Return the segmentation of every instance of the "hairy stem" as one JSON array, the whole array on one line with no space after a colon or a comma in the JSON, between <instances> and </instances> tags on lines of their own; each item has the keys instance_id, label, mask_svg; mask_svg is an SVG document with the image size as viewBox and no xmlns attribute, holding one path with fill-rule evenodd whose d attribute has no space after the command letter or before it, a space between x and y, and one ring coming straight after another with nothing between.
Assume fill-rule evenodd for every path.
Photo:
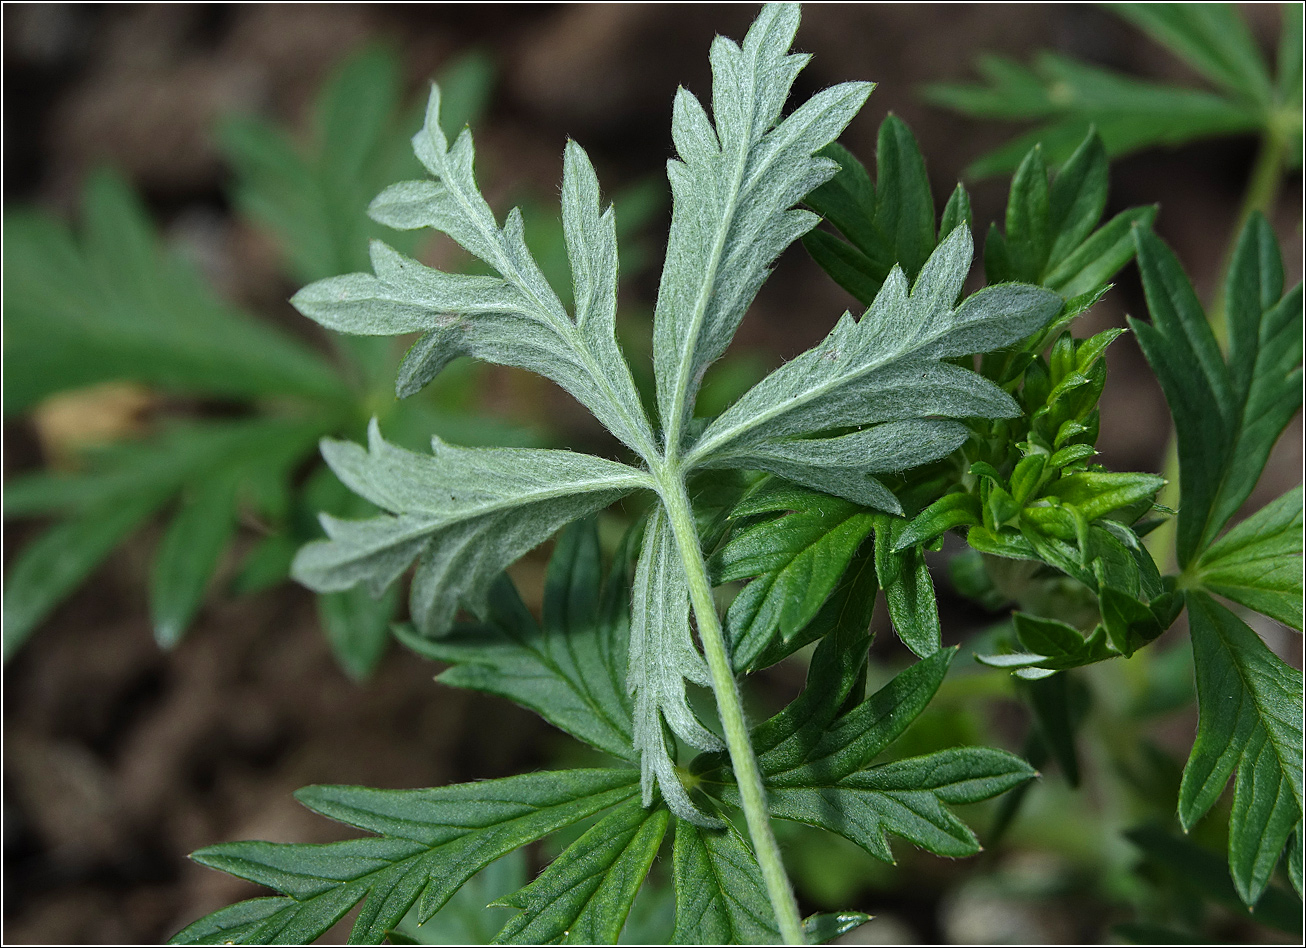
<instances>
[{"instance_id":1,"label":"hairy stem","mask_svg":"<svg viewBox=\"0 0 1306 948\"><path fill-rule=\"evenodd\" d=\"M750 835L782 937L787 944L805 943L796 899L782 862L778 846L770 825L764 789L745 720L740 695L727 654L723 631L718 617L687 494L680 476L659 477L663 502L684 563L698 629L711 675L713 688Z\"/></svg>"}]
</instances>

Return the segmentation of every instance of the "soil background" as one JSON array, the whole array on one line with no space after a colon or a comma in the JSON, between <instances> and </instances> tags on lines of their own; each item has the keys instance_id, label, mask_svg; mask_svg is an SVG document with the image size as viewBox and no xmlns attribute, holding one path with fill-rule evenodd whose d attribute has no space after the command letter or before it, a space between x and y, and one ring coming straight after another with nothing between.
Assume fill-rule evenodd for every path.
<instances>
[{"instance_id":1,"label":"soil background","mask_svg":"<svg viewBox=\"0 0 1306 948\"><path fill-rule=\"evenodd\" d=\"M153 644L144 606L149 557L159 533L147 530L125 547L52 617L4 672L4 940L8 943L157 942L220 905L255 894L251 886L187 862L186 852L231 839L326 841L345 831L297 806L290 792L315 781L405 788L501 776L549 765L566 739L511 704L434 685L432 664L392 648L373 681L357 686L336 670L306 591L289 585L243 600L216 593L183 646L166 655ZM708 95L707 47L714 32L741 38L756 9L753 5L60 5L4 5L4 198L72 213L87 172L106 162L119 167L145 196L169 240L189 246L224 293L255 311L298 321L263 238L229 211L226 172L210 133L222 114L252 110L306 128L310 98L339 59L368 41L384 40L401 52L413 94L451 57L475 45L492 55L500 78L476 137L488 192L526 181L542 195L556 194L562 144L569 135L589 149L607 192L652 175L671 157L670 106L677 84ZM813 5L807 8L796 46L816 55L794 90L799 99L837 81L872 78L879 86L842 141L871 166L878 124L889 110L903 116L920 140L940 207L968 161L1012 135L1011 125L990 128L923 104L918 89L926 81L971 78L977 53L1002 53L1023 61L1042 47L1154 78L1195 82L1195 77L1141 35L1100 9L1070 5ZM1160 203L1157 231L1174 247L1204 297L1209 295L1256 149L1250 138L1148 152L1114 164L1109 214L1135 204ZM773 366L815 343L851 302L797 248L784 255L737 341ZM1131 339L1113 345L1102 422L1102 462L1116 469L1159 470L1167 417L1161 396ZM956 938L938 912L956 873L944 874L900 911L899 940ZM562 443L584 446L595 434L562 392L543 404L522 404L509 386L492 399L494 409L551 418ZM1277 496L1301 478L1301 416L1282 439L1252 505ZM1275 216L1292 282L1301 276L1301 182L1288 181ZM1144 309L1133 268L1076 333L1098 331ZM14 421L4 429L5 476L40 466L43 452L30 421ZM956 641L983 619L941 585L947 640ZM970 183L977 223L1001 216L1006 182ZM623 289L636 311L651 312L657 265ZM1087 918L1073 932L1033 929L1023 941L1098 939L1103 933ZM1279 21L1271 5L1248 6L1259 40L1272 49ZM25 523L5 525L5 563L35 531ZM1298 637L1270 641L1300 664ZM792 676L777 672L773 687L792 688Z\"/></svg>"}]
</instances>

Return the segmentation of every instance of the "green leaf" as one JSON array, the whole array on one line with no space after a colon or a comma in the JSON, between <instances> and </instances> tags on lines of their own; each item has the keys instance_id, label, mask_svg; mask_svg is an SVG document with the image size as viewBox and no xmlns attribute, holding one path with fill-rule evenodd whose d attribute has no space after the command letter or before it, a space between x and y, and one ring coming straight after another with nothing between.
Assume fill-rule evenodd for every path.
<instances>
[{"instance_id":1,"label":"green leaf","mask_svg":"<svg viewBox=\"0 0 1306 948\"><path fill-rule=\"evenodd\" d=\"M602 819L565 850L539 877L519 891L500 900L496 904L521 909L496 936L495 944L616 944L634 899L655 858L670 818L667 809L645 810L637 800L629 800Z\"/></svg>"},{"instance_id":2,"label":"green leaf","mask_svg":"<svg viewBox=\"0 0 1306 948\"><path fill-rule=\"evenodd\" d=\"M1202 553L1195 564L1194 579L1205 589L1231 599L1301 631L1303 594L1302 571L1302 489L1300 485L1237 525Z\"/></svg>"},{"instance_id":3,"label":"green leaf","mask_svg":"<svg viewBox=\"0 0 1306 948\"><path fill-rule=\"evenodd\" d=\"M722 830L709 830L680 820L676 825L673 855L676 915L672 944L766 944L780 942L780 936L759 866L749 845L728 821Z\"/></svg>"},{"instance_id":4,"label":"green leaf","mask_svg":"<svg viewBox=\"0 0 1306 948\"><path fill-rule=\"evenodd\" d=\"M1192 287L1170 250L1151 232L1135 231L1139 260L1152 323L1129 320L1145 356L1158 376L1175 420L1180 464L1181 508L1178 525L1177 548L1179 564L1186 567L1214 538L1251 492L1275 441L1301 404L1302 300L1300 284L1280 299L1281 271L1275 241L1263 217L1255 213L1240 237L1230 271L1229 289L1230 365L1226 365Z\"/></svg>"},{"instance_id":5,"label":"green leaf","mask_svg":"<svg viewBox=\"0 0 1306 948\"><path fill-rule=\"evenodd\" d=\"M710 424L688 455L685 463L759 467L846 496L852 487L846 478L832 483L833 476L851 464L841 446L859 446L865 470L884 469L875 453L891 455L899 470L937 459L952 450L960 433L937 422L923 428L903 428L912 434L907 442L889 452L893 439L871 427L838 438L794 440L790 437L838 427L895 424L935 416L968 417L1012 417L1018 409L1007 395L979 375L942 360L1003 347L1043 327L1062 306L1058 295L1030 286L1007 284L979 291L958 307L954 304L970 269L972 247L967 228L960 227L945 239L927 262L910 294L901 268L891 273L872 306L859 322L845 314L825 341L777 369ZM868 484L874 484L881 508L899 514L901 510L879 483L863 475L856 500L864 502Z\"/></svg>"},{"instance_id":6,"label":"green leaf","mask_svg":"<svg viewBox=\"0 0 1306 948\"><path fill-rule=\"evenodd\" d=\"M1118 15L1131 22L1216 84L1252 103L1268 106L1271 98L1270 78L1257 46L1245 21L1232 4L1214 3L1198 5L1123 3L1112 8Z\"/></svg>"},{"instance_id":7,"label":"green leaf","mask_svg":"<svg viewBox=\"0 0 1306 948\"><path fill-rule=\"evenodd\" d=\"M960 857L973 855L981 849L973 833L946 808L948 804L974 803L999 795L1036 776L1035 771L1021 759L1004 751L980 747L961 747L914 758L886 763L847 776L834 784L816 783L767 789L772 816L802 822L841 834L884 862L895 863L884 835L889 832L937 855Z\"/></svg>"},{"instance_id":8,"label":"green leaf","mask_svg":"<svg viewBox=\"0 0 1306 948\"><path fill-rule=\"evenodd\" d=\"M21 550L5 582L3 609L3 654L6 662L14 655L41 622L129 535L166 502L167 495L157 491L142 491L136 498L82 513L49 529Z\"/></svg>"},{"instance_id":9,"label":"green leaf","mask_svg":"<svg viewBox=\"0 0 1306 948\"><path fill-rule=\"evenodd\" d=\"M1048 264L1052 238L1051 203L1047 172L1040 146L1034 146L1013 176L1006 212L1003 246L1007 272L989 274L989 282L1012 280L1038 283Z\"/></svg>"},{"instance_id":10,"label":"green leaf","mask_svg":"<svg viewBox=\"0 0 1306 948\"><path fill-rule=\"evenodd\" d=\"M708 827L719 826L719 821L695 808L676 773L673 760L674 746L668 739L667 728L688 745L708 751L721 750L725 744L702 724L686 700L685 681L707 686L712 682L707 663L695 646L689 623L689 587L668 516L660 506L651 515L637 565L632 600L628 690L634 695L633 742L641 758L641 789L644 806L651 806L655 784L672 812L679 818Z\"/></svg>"},{"instance_id":11,"label":"green leaf","mask_svg":"<svg viewBox=\"0 0 1306 948\"><path fill-rule=\"evenodd\" d=\"M453 664L436 678L443 684L500 695L532 710L571 735L615 757L633 761L637 758L632 741L631 704L626 689L627 652L629 632L629 555L621 549L605 582L602 577L597 530L593 521L583 521L564 530L558 540L546 574L543 623L537 623L506 576L500 578L489 595L490 613L486 622L473 626L458 625L452 634L435 640L421 636L405 625L395 630L403 644L424 656Z\"/></svg>"},{"instance_id":12,"label":"green leaf","mask_svg":"<svg viewBox=\"0 0 1306 948\"><path fill-rule=\"evenodd\" d=\"M879 584L885 592L890 618L899 637L918 657L925 658L941 649L941 630L933 585L922 549L918 545L899 550L898 544L909 523L906 519L877 513L874 517L876 534L875 547L876 568Z\"/></svg>"},{"instance_id":13,"label":"green leaf","mask_svg":"<svg viewBox=\"0 0 1306 948\"><path fill-rule=\"evenodd\" d=\"M1211 807L1236 769L1237 775L1229 837L1230 870L1240 898L1250 907L1259 899L1291 833L1302 818L1302 673L1279 660L1244 622L1200 592L1186 594L1197 681L1199 709L1198 731L1179 791L1179 818L1186 829L1192 827Z\"/></svg>"},{"instance_id":14,"label":"green leaf","mask_svg":"<svg viewBox=\"0 0 1306 948\"><path fill-rule=\"evenodd\" d=\"M920 757L871 765L872 759L890 745L925 708L940 684L957 649L942 650L906 669L868 699L836 717L865 657L865 638L849 631L841 643L823 644L814 660L805 692L787 709L755 729L753 737L772 815L829 829L852 840L878 858L893 862L884 834L889 831L937 854L954 856L971 855L980 849L974 835L947 808L947 804L974 802L1000 794L1036 775L1026 762L1003 751L979 747L956 748ZM738 800L733 784L717 782L709 772L703 785L729 802ZM843 670L832 673L830 663Z\"/></svg>"},{"instance_id":15,"label":"green leaf","mask_svg":"<svg viewBox=\"0 0 1306 948\"><path fill-rule=\"evenodd\" d=\"M914 279L920 272L936 245L934 206L924 161L915 138L906 124L890 114L880 126L877 144L877 178L875 227L883 246L891 249L886 274L893 264L900 265L908 277Z\"/></svg>"},{"instance_id":16,"label":"green leaf","mask_svg":"<svg viewBox=\"0 0 1306 948\"><path fill-rule=\"evenodd\" d=\"M745 668L768 646L777 630L784 639L793 638L815 618L843 575L860 545L873 529L873 515L848 501L784 485L773 485L748 496L732 510L731 518L740 519L782 513L738 530L713 559L715 582L722 583L752 578L730 605L726 619L733 661L738 668Z\"/></svg>"},{"instance_id":17,"label":"green leaf","mask_svg":"<svg viewBox=\"0 0 1306 948\"><path fill-rule=\"evenodd\" d=\"M1193 842L1191 838L1176 837L1158 826L1146 825L1126 831L1125 836L1151 860L1163 867L1182 885L1191 887L1236 915L1273 926L1291 935L1300 935L1302 930L1301 905L1288 893L1276 886L1269 887L1252 913L1244 903L1232 884L1224 860L1218 855Z\"/></svg>"},{"instance_id":18,"label":"green leaf","mask_svg":"<svg viewBox=\"0 0 1306 948\"><path fill-rule=\"evenodd\" d=\"M236 485L233 478L218 476L203 482L191 497L186 498L165 533L155 554L150 585L150 608L156 641L165 649L178 644L198 610L208 585L235 533L236 505Z\"/></svg>"},{"instance_id":19,"label":"green leaf","mask_svg":"<svg viewBox=\"0 0 1306 948\"><path fill-rule=\"evenodd\" d=\"M185 929L173 942L189 943L223 934L223 924L236 923L244 942L302 944L319 937L359 902L366 900L354 923L351 942L380 942L417 903L420 923L438 911L464 882L500 856L593 814L631 799L637 790L634 770L576 770L532 774L434 789L402 791L319 785L299 790L297 798L315 812L378 835L326 844L230 843L204 848L191 855L197 862L277 890L288 896L278 910L266 901L241 913L227 908Z\"/></svg>"},{"instance_id":20,"label":"green leaf","mask_svg":"<svg viewBox=\"0 0 1306 948\"><path fill-rule=\"evenodd\" d=\"M874 558L874 544L863 544L829 597L810 623L800 632L788 640L773 636L770 645L745 665L741 665L738 654L732 653L737 670L748 672L773 665L813 641L820 641L846 630L853 630L863 635L870 626L878 589Z\"/></svg>"},{"instance_id":21,"label":"green leaf","mask_svg":"<svg viewBox=\"0 0 1306 948\"><path fill-rule=\"evenodd\" d=\"M864 167L851 153L837 144L828 145L820 154L840 164L839 174L808 195L806 203L839 231L850 243L845 243L824 231L812 231L803 237L804 246L827 272L864 305L869 305L896 264L902 267L909 279L914 279L936 245L933 199L923 158L911 130L892 113L880 125L877 147L877 182L873 185ZM963 189L954 193L944 216L944 234L969 221L969 203Z\"/></svg>"},{"instance_id":22,"label":"green leaf","mask_svg":"<svg viewBox=\"0 0 1306 948\"><path fill-rule=\"evenodd\" d=\"M310 282L366 267L368 238L383 236L383 228L368 222L365 213L371 198L386 185L421 172L408 141L422 114L401 102L401 64L394 50L371 45L341 61L315 102L315 135L307 147L299 147L285 131L253 117L228 118L220 127L217 140L236 173L232 197L239 210L274 235L296 283ZM446 130L453 135L482 112L493 78L493 69L483 54L473 53L460 57L442 71L439 82L445 91ZM393 234L407 252L415 242Z\"/></svg>"},{"instance_id":23,"label":"green leaf","mask_svg":"<svg viewBox=\"0 0 1306 948\"><path fill-rule=\"evenodd\" d=\"M1099 625L1086 638L1077 628L1056 620L1015 612L1012 617L1017 639L1025 651L1007 654L976 656L979 661L992 667L1014 669L1018 676L1031 679L1044 676L1021 670L1043 669L1048 673L1095 663L1116 657L1120 654L1109 645L1105 627Z\"/></svg>"},{"instance_id":24,"label":"green leaf","mask_svg":"<svg viewBox=\"0 0 1306 948\"><path fill-rule=\"evenodd\" d=\"M803 931L810 944L824 944L852 931L871 920L872 916L859 912L829 913L815 914L803 920Z\"/></svg>"},{"instance_id":25,"label":"green leaf","mask_svg":"<svg viewBox=\"0 0 1306 948\"><path fill-rule=\"evenodd\" d=\"M285 911L293 909L295 903L293 899L281 897L265 897L243 901L217 911L189 925L170 939L169 944L187 945L202 944L250 944L250 937L260 932L269 921Z\"/></svg>"},{"instance_id":26,"label":"green leaf","mask_svg":"<svg viewBox=\"0 0 1306 948\"><path fill-rule=\"evenodd\" d=\"M1239 99L1181 87L1151 82L1044 51L1035 56L1031 67L996 57L982 57L977 64L985 85L937 84L926 87L925 96L932 103L978 118L1036 121L1039 126L973 161L966 169L966 176L982 177L1013 172L1033 146L1041 143L1046 161L1054 165L1065 162L1090 131L1097 130L1109 158L1160 145L1176 146L1198 139L1257 131L1264 123L1265 111Z\"/></svg>"},{"instance_id":27,"label":"green leaf","mask_svg":"<svg viewBox=\"0 0 1306 948\"><path fill-rule=\"evenodd\" d=\"M296 579L319 592L341 591L364 581L377 597L419 556L409 603L415 624L424 635L447 633L460 604L482 617L488 615L488 592L501 570L569 522L592 513L647 482L645 475L627 466L587 455L543 449L458 448L433 438L431 455L418 455L384 441L374 420L369 429L369 449L349 442L323 440L322 452L330 467L351 490L389 512L367 520L340 520L325 514L320 518L330 540L309 543L297 555L292 572Z\"/></svg>"},{"instance_id":28,"label":"green leaf","mask_svg":"<svg viewBox=\"0 0 1306 948\"><path fill-rule=\"evenodd\" d=\"M366 587L358 586L351 589L320 594L317 598L318 614L326 636L338 665L355 681L365 681L370 677L383 656L389 641L390 630L399 602L398 590L392 587L376 598Z\"/></svg>"},{"instance_id":29,"label":"green leaf","mask_svg":"<svg viewBox=\"0 0 1306 948\"><path fill-rule=\"evenodd\" d=\"M905 549L910 546L928 543L949 530L964 526L980 526L982 519L978 498L972 493L953 493L946 495L933 503L914 518L898 535L895 545L895 550Z\"/></svg>"},{"instance_id":30,"label":"green leaf","mask_svg":"<svg viewBox=\"0 0 1306 948\"><path fill-rule=\"evenodd\" d=\"M675 452L691 419L698 385L706 368L724 352L774 260L787 246L817 224L815 215L792 207L838 171L836 164L814 154L837 138L873 89L870 83L846 83L821 91L780 122L781 111L792 84L809 57L787 53L800 21L797 5L772 4L763 8L741 46L722 36L713 41L710 57L713 71L713 124L695 96L681 88L673 104L672 133L680 159L667 163L673 196L672 222L654 319L654 356L659 409L667 447Z\"/></svg>"},{"instance_id":31,"label":"green leaf","mask_svg":"<svg viewBox=\"0 0 1306 948\"><path fill-rule=\"evenodd\" d=\"M109 380L130 379L172 391L240 400L279 394L338 404L347 393L329 364L292 337L219 301L196 271L179 258L165 252L138 198L120 178L103 171L86 183L81 239L75 239L62 224L34 212L7 214L4 226L5 315L4 390L6 413L25 411L52 393Z\"/></svg>"}]
</instances>

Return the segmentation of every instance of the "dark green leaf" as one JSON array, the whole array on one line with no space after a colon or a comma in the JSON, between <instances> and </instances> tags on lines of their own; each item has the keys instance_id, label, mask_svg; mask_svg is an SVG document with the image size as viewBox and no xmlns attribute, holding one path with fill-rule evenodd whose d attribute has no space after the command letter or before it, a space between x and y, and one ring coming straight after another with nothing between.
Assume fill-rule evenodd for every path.
<instances>
[{"instance_id":1,"label":"dark green leaf","mask_svg":"<svg viewBox=\"0 0 1306 948\"><path fill-rule=\"evenodd\" d=\"M634 798L612 811L573 843L535 881L495 903L522 910L508 922L495 938L496 944L616 944L632 904L660 846L670 816L665 808L646 810Z\"/></svg>"},{"instance_id":2,"label":"dark green leaf","mask_svg":"<svg viewBox=\"0 0 1306 948\"><path fill-rule=\"evenodd\" d=\"M637 759L632 743L630 699L625 686L629 629L629 545L633 537L628 536L605 581L602 574L597 533L594 521L585 521L564 531L559 538L546 575L544 622L537 623L506 576L500 579L490 597L491 615L485 624L458 626L453 634L437 639L422 637L404 625L395 630L402 643L422 655L454 664L437 678L444 684L501 695L539 714L554 725L606 753L627 760Z\"/></svg>"},{"instance_id":3,"label":"dark green leaf","mask_svg":"<svg viewBox=\"0 0 1306 948\"><path fill-rule=\"evenodd\" d=\"M140 202L123 181L105 172L92 178L86 189L83 232L79 242L60 224L36 214L7 215L4 228L5 312L4 388L6 413L26 410L51 393L108 380L129 379L175 391L239 399L281 394L338 403L346 393L329 365L297 340L218 301L200 276L182 260L164 252Z\"/></svg>"},{"instance_id":4,"label":"dark green leaf","mask_svg":"<svg viewBox=\"0 0 1306 948\"><path fill-rule=\"evenodd\" d=\"M435 789L401 791L332 786L307 787L296 794L300 801L318 813L379 835L319 845L246 842L222 844L197 851L192 857L202 864L275 889L290 897L281 908L253 928L248 917L239 917L245 942L305 944L320 936L359 902L366 900L353 926L351 942L380 942L418 902L419 923L431 917L466 880L499 857L556 830L635 796L639 774L633 770L575 770L532 774ZM216 934L216 916L210 916L181 933Z\"/></svg>"},{"instance_id":5,"label":"dark green leaf","mask_svg":"<svg viewBox=\"0 0 1306 948\"><path fill-rule=\"evenodd\" d=\"M1012 180L1005 218L1004 247L1008 269L1004 272L989 274L989 282L1014 280L1039 284L1047 266L1052 246L1051 200L1046 167L1040 147L1035 146L1021 163Z\"/></svg>"},{"instance_id":6,"label":"dark green leaf","mask_svg":"<svg viewBox=\"0 0 1306 948\"><path fill-rule=\"evenodd\" d=\"M1256 610L1298 630L1302 629L1303 577L1302 551L1302 489L1300 485L1237 525L1200 555L1193 574L1204 588Z\"/></svg>"},{"instance_id":7,"label":"dark green leaf","mask_svg":"<svg viewBox=\"0 0 1306 948\"><path fill-rule=\"evenodd\" d=\"M1271 98L1270 78L1256 43L1245 21L1232 4L1218 3L1196 4L1165 4L1121 3L1110 9L1136 25L1213 82L1251 103L1268 106Z\"/></svg>"},{"instance_id":8,"label":"dark green leaf","mask_svg":"<svg viewBox=\"0 0 1306 948\"><path fill-rule=\"evenodd\" d=\"M1096 129L1110 158L1158 145L1178 145L1192 140L1258 130L1265 120L1265 110L1240 100L1191 89L1145 81L1044 51L1036 56L1031 67L994 57L981 58L978 65L987 85L938 84L927 87L926 98L940 105L975 117L1038 121L1040 126L972 162L965 174L980 177L1012 172L1033 145L1042 144L1047 162L1056 165L1066 160L1091 130Z\"/></svg>"},{"instance_id":9,"label":"dark green leaf","mask_svg":"<svg viewBox=\"0 0 1306 948\"><path fill-rule=\"evenodd\" d=\"M941 631L933 585L922 549L918 545L898 550L900 538L910 523L904 518L876 512L874 516L876 537L875 542L876 567L879 584L885 592L890 618L899 637L918 657L924 658L937 652L941 646Z\"/></svg>"},{"instance_id":10,"label":"dark green leaf","mask_svg":"<svg viewBox=\"0 0 1306 948\"><path fill-rule=\"evenodd\" d=\"M780 941L779 932L757 861L749 845L729 823L721 830L704 829L682 820L676 824L673 859L676 896L676 919L672 943L677 944L768 944Z\"/></svg>"},{"instance_id":11,"label":"dark green leaf","mask_svg":"<svg viewBox=\"0 0 1306 948\"><path fill-rule=\"evenodd\" d=\"M390 630L399 602L398 588L392 587L376 598L363 586L347 590L321 594L317 596L318 614L338 665L355 681L364 681L369 678L383 656L389 641Z\"/></svg>"},{"instance_id":12,"label":"dark green leaf","mask_svg":"<svg viewBox=\"0 0 1306 948\"><path fill-rule=\"evenodd\" d=\"M246 944L267 922L295 904L293 899L281 897L265 897L243 901L217 911L191 924L171 938L169 944L187 945L196 944Z\"/></svg>"},{"instance_id":13,"label":"dark green leaf","mask_svg":"<svg viewBox=\"0 0 1306 948\"><path fill-rule=\"evenodd\" d=\"M901 266L910 279L915 278L934 249L936 237L934 204L924 161L915 138L905 123L891 113L881 124L877 142L877 174L875 226L883 247L892 249L891 262Z\"/></svg>"},{"instance_id":14,"label":"dark green leaf","mask_svg":"<svg viewBox=\"0 0 1306 948\"><path fill-rule=\"evenodd\" d=\"M720 583L753 577L731 604L725 620L736 667L747 667L769 644L776 631L788 640L810 623L835 588L856 551L873 527L872 513L848 501L796 487L783 485L767 487L744 499L732 513L734 519L783 513L738 531L713 559L715 581Z\"/></svg>"},{"instance_id":15,"label":"dark green leaf","mask_svg":"<svg viewBox=\"0 0 1306 948\"><path fill-rule=\"evenodd\" d=\"M1231 882L1224 860L1218 855L1193 842L1191 838L1178 837L1157 826L1145 825L1126 831L1125 836L1145 853L1147 857L1162 867L1183 885L1190 886L1236 915L1268 924L1292 935L1300 935L1302 929L1301 906L1290 894L1275 886L1268 888L1253 914L1243 902Z\"/></svg>"},{"instance_id":16,"label":"dark green leaf","mask_svg":"<svg viewBox=\"0 0 1306 948\"><path fill-rule=\"evenodd\" d=\"M1277 292L1276 275L1281 271L1265 219L1256 213L1241 236L1231 269L1229 301L1232 366L1225 364L1200 304L1173 254L1149 231L1135 230L1138 253L1152 323L1129 322L1160 381L1175 420L1180 464L1181 507L1177 540L1178 562L1185 567L1214 537L1252 491L1272 446L1301 403L1302 298L1300 285L1266 309L1262 304Z\"/></svg>"},{"instance_id":17,"label":"dark green leaf","mask_svg":"<svg viewBox=\"0 0 1306 948\"><path fill-rule=\"evenodd\" d=\"M135 499L82 513L51 528L24 548L11 568L5 583L3 609L3 656L7 662L42 621L74 589L131 533L166 501L166 493L143 491Z\"/></svg>"},{"instance_id":18,"label":"dark green leaf","mask_svg":"<svg viewBox=\"0 0 1306 948\"><path fill-rule=\"evenodd\" d=\"M1199 703L1198 733L1183 775L1179 798L1179 817L1185 828L1191 828L1220 796L1230 776L1237 772L1229 839L1230 870L1240 898L1250 907L1259 899L1289 837L1302 818L1302 673L1285 664L1238 618L1201 592L1187 594Z\"/></svg>"},{"instance_id":19,"label":"dark green leaf","mask_svg":"<svg viewBox=\"0 0 1306 948\"><path fill-rule=\"evenodd\" d=\"M883 861L894 862L884 834L893 833L937 855L958 857L976 854L981 848L973 833L946 808L948 804L973 803L996 796L1036 776L1035 771L1021 759L1004 751L980 747L962 747L914 758L886 763L850 774L832 785L817 780L805 786L803 782L769 787L768 796L772 816L818 826L843 835Z\"/></svg>"}]
</instances>

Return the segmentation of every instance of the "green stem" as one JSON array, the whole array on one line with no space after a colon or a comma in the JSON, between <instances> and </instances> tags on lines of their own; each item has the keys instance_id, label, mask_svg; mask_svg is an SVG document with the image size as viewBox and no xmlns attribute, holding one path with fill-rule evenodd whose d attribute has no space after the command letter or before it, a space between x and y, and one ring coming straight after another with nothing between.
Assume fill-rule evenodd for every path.
<instances>
[{"instance_id":1,"label":"green stem","mask_svg":"<svg viewBox=\"0 0 1306 948\"><path fill-rule=\"evenodd\" d=\"M785 871L777 842L771 828L762 780L749 736L739 692L727 653L723 631L718 617L687 494L680 477L659 477L663 502L684 563L698 629L711 675L713 688L750 835L782 937L787 944L805 944L801 921L793 890Z\"/></svg>"}]
</instances>

